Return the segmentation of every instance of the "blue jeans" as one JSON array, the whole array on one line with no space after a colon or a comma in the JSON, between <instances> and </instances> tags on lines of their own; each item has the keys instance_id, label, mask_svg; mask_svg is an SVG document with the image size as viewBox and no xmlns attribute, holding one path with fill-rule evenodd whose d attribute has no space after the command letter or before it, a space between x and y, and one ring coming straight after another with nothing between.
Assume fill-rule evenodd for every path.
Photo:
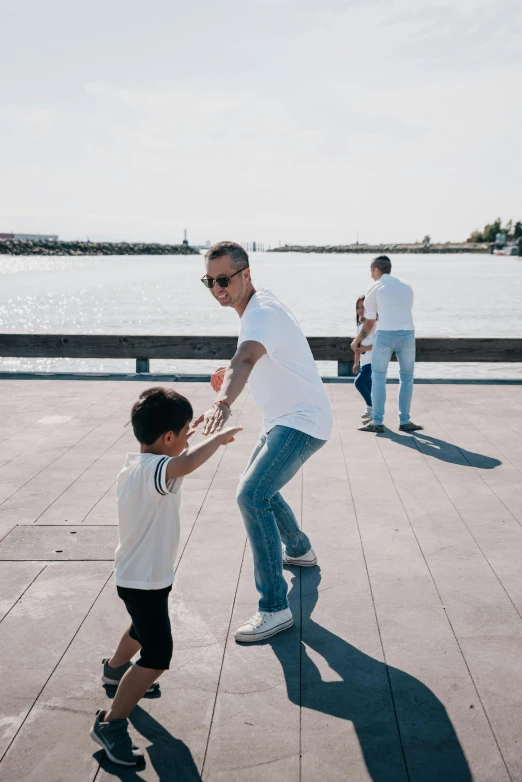
<instances>
[{"instance_id":1,"label":"blue jeans","mask_svg":"<svg viewBox=\"0 0 522 782\"><path fill-rule=\"evenodd\" d=\"M259 602L259 610L273 612L288 608L287 585L283 574L282 541L289 555L295 557L302 556L312 548L309 539L300 528L293 512L279 492L282 487L290 481L308 459L326 443L295 429L278 425L267 434L262 434L251 456L238 487L237 500L244 522L253 554L256 587L261 596Z\"/></svg>"},{"instance_id":2,"label":"blue jeans","mask_svg":"<svg viewBox=\"0 0 522 782\"><path fill-rule=\"evenodd\" d=\"M363 397L368 407L372 407L372 364L367 364L362 366L359 373L355 379L354 384L356 388Z\"/></svg>"},{"instance_id":3,"label":"blue jeans","mask_svg":"<svg viewBox=\"0 0 522 782\"><path fill-rule=\"evenodd\" d=\"M410 422L410 412L413 389L413 380L415 357L415 334L413 330L390 331L377 330L372 353L372 395L373 423L383 425L386 396L386 376L389 363L394 352L396 353L400 370L400 382L398 400L399 415L400 425Z\"/></svg>"}]
</instances>

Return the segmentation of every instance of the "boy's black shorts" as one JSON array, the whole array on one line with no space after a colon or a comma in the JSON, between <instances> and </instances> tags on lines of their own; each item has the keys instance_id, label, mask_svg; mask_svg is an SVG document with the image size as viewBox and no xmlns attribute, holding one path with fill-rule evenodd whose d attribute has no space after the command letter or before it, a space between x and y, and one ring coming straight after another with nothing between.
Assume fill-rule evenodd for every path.
<instances>
[{"instance_id":1,"label":"boy's black shorts","mask_svg":"<svg viewBox=\"0 0 522 782\"><path fill-rule=\"evenodd\" d=\"M165 670L169 668L173 650L173 644L168 607L168 599L172 586L157 590L141 590L117 586L118 595L124 602L132 621L130 632L130 636L141 644L141 652L137 664L146 668L158 670Z\"/></svg>"}]
</instances>

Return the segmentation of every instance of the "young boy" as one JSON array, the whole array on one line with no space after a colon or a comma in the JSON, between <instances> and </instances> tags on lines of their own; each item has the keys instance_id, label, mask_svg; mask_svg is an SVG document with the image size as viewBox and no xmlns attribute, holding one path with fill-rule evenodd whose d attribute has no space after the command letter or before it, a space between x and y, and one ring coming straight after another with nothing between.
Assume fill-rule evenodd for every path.
<instances>
[{"instance_id":1,"label":"young boy","mask_svg":"<svg viewBox=\"0 0 522 782\"><path fill-rule=\"evenodd\" d=\"M143 761L144 755L133 745L128 732L128 716L144 694L158 687L156 680L170 666L173 644L168 609L168 596L172 588L180 528L179 509L182 478L197 469L223 445L229 444L243 427L238 426L225 429L187 451L188 439L194 432L189 428L194 414L190 402L174 390L157 387L144 391L132 408L131 419L134 433L140 444L140 453L128 454L117 482L119 541L115 557L115 579L119 597L123 600L131 619L130 628L124 633L113 656L103 661L103 682L119 686L109 711L98 711L91 735L113 762L132 767ZM129 662L139 651L141 655L134 665Z\"/></svg>"}]
</instances>

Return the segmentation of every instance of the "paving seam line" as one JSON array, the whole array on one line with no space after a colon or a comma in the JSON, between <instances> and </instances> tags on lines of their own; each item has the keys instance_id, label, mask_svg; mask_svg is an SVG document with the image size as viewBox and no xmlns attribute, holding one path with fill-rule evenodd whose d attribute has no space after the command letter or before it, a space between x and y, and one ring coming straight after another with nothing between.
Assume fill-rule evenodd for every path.
<instances>
[{"instance_id":1,"label":"paving seam line","mask_svg":"<svg viewBox=\"0 0 522 782\"><path fill-rule=\"evenodd\" d=\"M393 710L394 716L407 782L411 782L410 774L406 758L405 750L399 722L394 694L381 632L369 570L356 506L353 494L345 452L339 424L337 417L335 399L332 397L332 405L344 463L357 529L370 593L373 607L377 630L387 677L389 692Z\"/></svg>"},{"instance_id":2,"label":"paving seam line","mask_svg":"<svg viewBox=\"0 0 522 782\"><path fill-rule=\"evenodd\" d=\"M505 768L508 778L513 782L513 779L511 775L488 714L486 710L474 678L472 674L456 633L449 616L447 610L443 610L452 633L473 686L494 740ZM411 530L415 538L418 547L424 561L442 608L444 603L434 577L418 538L411 520L393 480L393 477L385 457L379 445L378 446L391 481L409 524Z\"/></svg>"}]
</instances>

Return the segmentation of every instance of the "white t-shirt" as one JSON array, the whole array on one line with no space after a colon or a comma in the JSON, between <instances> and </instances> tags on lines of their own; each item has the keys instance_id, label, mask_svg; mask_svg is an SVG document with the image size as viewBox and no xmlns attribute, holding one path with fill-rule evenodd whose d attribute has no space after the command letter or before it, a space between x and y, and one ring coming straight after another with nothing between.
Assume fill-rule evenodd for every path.
<instances>
[{"instance_id":1,"label":"white t-shirt","mask_svg":"<svg viewBox=\"0 0 522 782\"><path fill-rule=\"evenodd\" d=\"M174 564L178 549L180 533L180 490L182 479L167 481L166 470L170 457L148 453L133 453L127 455L124 466L117 479L117 500L119 527L119 542L115 556L115 579L118 586L144 590L162 589L172 584L174 577Z\"/></svg>"},{"instance_id":2,"label":"white t-shirt","mask_svg":"<svg viewBox=\"0 0 522 782\"><path fill-rule=\"evenodd\" d=\"M368 351L361 354L359 363L360 367L362 367L372 362L372 351ZM362 339L361 345L364 347L370 346L374 344L375 334L375 326L368 336L363 340ZM357 330L357 334L359 334L362 328L363 324L359 323ZM366 311L365 314L366 317Z\"/></svg>"},{"instance_id":3,"label":"white t-shirt","mask_svg":"<svg viewBox=\"0 0 522 782\"><path fill-rule=\"evenodd\" d=\"M376 326L377 330L389 331L414 330L412 313L413 299L413 290L408 284L396 277L384 273L380 279L369 288L364 301L365 316L370 319L375 319L378 313L379 318Z\"/></svg>"},{"instance_id":4,"label":"white t-shirt","mask_svg":"<svg viewBox=\"0 0 522 782\"><path fill-rule=\"evenodd\" d=\"M241 318L238 344L247 341L257 341L265 347L266 352L255 365L249 377L249 385L253 398L264 414L264 431L268 432L277 425L293 428L321 440L328 440L332 430L332 414L330 404L308 343L295 317L269 290L262 288L253 296Z\"/></svg>"}]
</instances>

